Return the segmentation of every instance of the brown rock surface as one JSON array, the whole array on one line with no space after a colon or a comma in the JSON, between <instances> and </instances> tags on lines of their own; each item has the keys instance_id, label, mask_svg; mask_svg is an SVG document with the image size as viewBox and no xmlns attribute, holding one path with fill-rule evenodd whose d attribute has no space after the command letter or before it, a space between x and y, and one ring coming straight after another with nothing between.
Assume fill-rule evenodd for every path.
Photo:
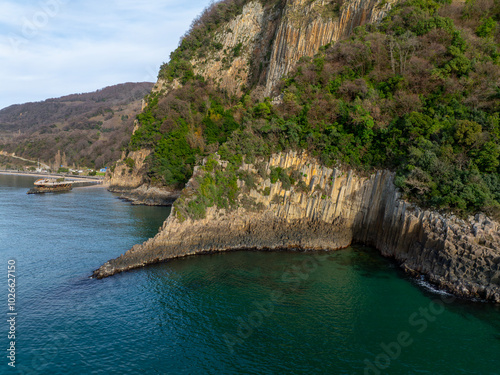
<instances>
[{"instance_id":1,"label":"brown rock surface","mask_svg":"<svg viewBox=\"0 0 500 375\"><path fill-rule=\"evenodd\" d=\"M170 205L178 198L180 191L163 187L150 186L145 179L146 173L146 159L152 152L146 149L140 150L131 152L127 155L123 154L121 159L117 163L113 171L109 171L105 178L105 182L108 186L109 191L121 194L120 198L131 201L133 204L150 205Z\"/></svg>"},{"instance_id":2,"label":"brown rock surface","mask_svg":"<svg viewBox=\"0 0 500 375\"><path fill-rule=\"evenodd\" d=\"M220 50L212 51L204 58L191 60L195 74L200 74L231 93L240 95L244 86L257 84L262 88L254 91L269 96L282 77L290 71L301 57L315 55L320 47L350 34L356 26L371 22L379 22L397 0L345 0L340 8L336 6L337 1L327 0L289 0L271 8L264 8L259 1L251 1L244 6L242 13L221 27L212 38L222 46ZM119 161L114 171L105 177L111 191L122 193L124 198L139 204L170 204L180 192L148 186L143 160L152 152L148 150L138 150L131 153ZM165 94L182 86L177 80L169 81L160 77L151 92ZM134 160L135 166L131 169L125 162L126 157ZM235 54L235 49L240 45L239 52ZM139 126L136 122L135 132ZM143 102L142 109L147 105Z\"/></svg>"},{"instance_id":3,"label":"brown rock surface","mask_svg":"<svg viewBox=\"0 0 500 375\"><path fill-rule=\"evenodd\" d=\"M105 177L105 184L109 185L111 190L116 189L116 191L120 191L120 189L126 190L130 190L138 187L144 183L145 162L146 158L150 155L151 151L144 149L131 152L127 155L123 154L121 159L116 164L113 170L109 170ZM127 159L132 161L132 165L127 164Z\"/></svg>"},{"instance_id":4,"label":"brown rock surface","mask_svg":"<svg viewBox=\"0 0 500 375\"><path fill-rule=\"evenodd\" d=\"M209 51L203 58L196 58L191 61L195 73L203 76L233 94L241 95L243 86L261 85L264 96L269 96L280 81L296 64L301 57L307 56L311 57L318 52L320 47L350 35L355 27L368 23L378 23L397 0L345 0L339 8L338 1L326 0L289 0L279 5L269 8L264 8L259 1L251 1L244 6L242 13L221 27L214 35L214 42L220 43L221 49ZM152 92L169 91L179 86L178 82L167 82L163 79L159 79ZM241 44L238 54L233 51Z\"/></svg>"},{"instance_id":5,"label":"brown rock surface","mask_svg":"<svg viewBox=\"0 0 500 375\"><path fill-rule=\"evenodd\" d=\"M293 68L300 58L306 56L311 57L315 55L321 46L337 41L351 34L355 27L369 23L379 22L387 13L395 1L361 0L346 0L337 11L336 6L337 1L318 0L314 1L304 0L296 0L287 2L273 42L272 51L269 68L265 85L266 89L266 95L270 95L273 89L282 77L288 73Z\"/></svg>"}]
</instances>

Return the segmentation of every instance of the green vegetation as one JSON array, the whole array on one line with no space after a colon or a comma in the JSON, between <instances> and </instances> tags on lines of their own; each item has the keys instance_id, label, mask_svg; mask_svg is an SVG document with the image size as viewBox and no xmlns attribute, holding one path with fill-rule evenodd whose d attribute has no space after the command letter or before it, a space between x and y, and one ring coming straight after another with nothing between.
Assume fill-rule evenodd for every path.
<instances>
[{"instance_id":1,"label":"green vegetation","mask_svg":"<svg viewBox=\"0 0 500 375\"><path fill-rule=\"evenodd\" d=\"M220 51L224 45L218 42L214 42L214 33L223 25L241 13L244 6L251 0L223 0L225 1L214 2L198 17L192 23L190 29L181 39L179 46L175 51L171 53L169 62L162 65L159 72L158 78L163 78L169 80L177 79L183 84L195 78L194 75L191 60L195 58L200 59L206 58L211 51ZM240 56L243 45L239 42L231 51L231 58ZM278 0L260 0L263 6L268 7L272 7L281 1Z\"/></svg>"},{"instance_id":2,"label":"green vegetation","mask_svg":"<svg viewBox=\"0 0 500 375\"><path fill-rule=\"evenodd\" d=\"M190 61L195 57L200 58L204 57L210 49L219 50L222 48L222 44L213 43L213 39L214 31L240 13L248 0L230 0L213 3L197 18L192 22L190 30L182 37L179 47L170 55L170 62L162 65L158 77L170 80L178 78L183 84L194 78L193 69ZM233 51L235 55L240 52L241 46Z\"/></svg>"},{"instance_id":3,"label":"green vegetation","mask_svg":"<svg viewBox=\"0 0 500 375\"><path fill-rule=\"evenodd\" d=\"M285 169L279 167L273 168L275 167L271 167L270 179L271 183L275 183L279 180L280 180L284 189L287 190L293 185L291 177L289 175Z\"/></svg>"},{"instance_id":4,"label":"green vegetation","mask_svg":"<svg viewBox=\"0 0 500 375\"><path fill-rule=\"evenodd\" d=\"M149 176L153 182L160 182L167 185L182 187L191 176L198 156L217 150L220 144L224 144L231 133L240 127L234 116L238 112L238 108L233 108L235 103L234 98L229 98L214 90L208 83L199 79L186 83L183 87L164 96L153 95L149 97L148 105L138 117L141 126L134 134L131 139L130 148L134 150L144 147L154 149L154 153L150 160L151 166Z\"/></svg>"},{"instance_id":5,"label":"green vegetation","mask_svg":"<svg viewBox=\"0 0 500 375\"><path fill-rule=\"evenodd\" d=\"M124 162L130 169L133 169L135 166L135 161L131 158L126 158Z\"/></svg>"},{"instance_id":6,"label":"green vegetation","mask_svg":"<svg viewBox=\"0 0 500 375\"><path fill-rule=\"evenodd\" d=\"M129 143L135 120L141 100L152 88L152 83L127 83L108 87L91 93L70 95L41 102L27 103L8 107L0 110L0 147L6 151L28 159L37 160L47 164L53 164L58 149L65 155L67 164L82 167L101 168L119 159L122 151Z\"/></svg>"},{"instance_id":7,"label":"green vegetation","mask_svg":"<svg viewBox=\"0 0 500 375\"><path fill-rule=\"evenodd\" d=\"M237 174L241 160L251 163L274 152L305 149L327 166L348 166L364 173L385 167L397 172L396 182L406 197L425 207L450 210L462 215L483 211L498 218L500 210L500 55L499 35L500 1L480 2L452 3L428 0L409 0L395 7L378 28L374 26L358 28L349 39L324 47L316 57L303 60L281 85L282 103L274 107L268 99L257 101L247 94L240 98L230 97L199 77L188 78L182 88L161 97L151 96L147 110L138 117L142 127L132 137L130 148L151 147L156 151L150 161L150 177L168 185L183 186L190 177L197 160L216 151L229 163L224 172L218 167L210 168L195 178L196 183L176 206L181 217L203 218L206 207L234 208L237 178L247 181L251 177ZM293 172L276 168L271 171L271 182L280 180L288 189L293 185L302 192L310 190ZM173 55L194 53L195 32ZM261 178L266 173L256 166Z\"/></svg>"},{"instance_id":8,"label":"green vegetation","mask_svg":"<svg viewBox=\"0 0 500 375\"><path fill-rule=\"evenodd\" d=\"M237 44L233 49L233 53L234 57L236 57L240 56L241 52L241 50L243 45L241 42Z\"/></svg>"},{"instance_id":9,"label":"green vegetation","mask_svg":"<svg viewBox=\"0 0 500 375\"><path fill-rule=\"evenodd\" d=\"M184 189L181 197L176 200L175 205L178 217L182 221L187 217L195 219L200 219L205 217L206 208L215 206L220 209L230 209L235 208L238 191L237 181L238 177L238 170L241 164L234 160L223 169L218 162L210 157L202 170L202 172L195 176L191 188ZM197 194L192 196L195 190Z\"/></svg>"}]
</instances>

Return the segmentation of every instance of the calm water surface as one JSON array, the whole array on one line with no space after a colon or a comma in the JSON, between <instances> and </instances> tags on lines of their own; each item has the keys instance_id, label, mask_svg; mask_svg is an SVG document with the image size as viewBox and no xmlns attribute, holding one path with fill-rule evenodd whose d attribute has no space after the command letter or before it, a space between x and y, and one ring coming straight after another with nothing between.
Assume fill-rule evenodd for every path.
<instances>
[{"instance_id":1,"label":"calm water surface","mask_svg":"<svg viewBox=\"0 0 500 375\"><path fill-rule=\"evenodd\" d=\"M355 247L329 254L279 252L269 253L245 251L185 258L99 280L88 278L95 268L155 234L170 209L132 206L101 188L80 188L68 193L37 195L26 195L34 179L0 175L0 261L6 271L8 259L16 259L17 288L16 369L10 369L5 354L0 361L0 374L320 374L500 374L500 307L490 304L455 300L405 276L394 264L369 248ZM0 327L1 347L7 350L7 284L5 270L3 298L4 323Z\"/></svg>"}]
</instances>

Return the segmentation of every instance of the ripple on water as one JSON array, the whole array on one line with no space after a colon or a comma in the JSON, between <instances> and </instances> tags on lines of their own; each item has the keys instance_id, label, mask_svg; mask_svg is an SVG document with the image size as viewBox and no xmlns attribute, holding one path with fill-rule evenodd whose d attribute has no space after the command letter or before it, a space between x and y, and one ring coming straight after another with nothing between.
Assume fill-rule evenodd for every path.
<instances>
[{"instance_id":1,"label":"ripple on water","mask_svg":"<svg viewBox=\"0 0 500 375\"><path fill-rule=\"evenodd\" d=\"M59 374L101 373L274 374L336 373L341 374L363 373L365 360L374 361L383 351L381 345L393 342L400 332L407 331L413 341L388 366L387 373L469 373L494 374L499 372L500 332L500 308L490 304L458 300L449 304L420 332L421 325L412 325L410 319L442 294L421 280L412 280L371 248L358 247L333 252L316 266L307 270L300 267L311 262L312 253L242 251L184 258L99 280L87 278L99 265L152 236L168 214L168 210L132 206L101 189L84 189L61 195L27 196L25 187L6 183L0 175L0 235L2 260L13 256L18 259L19 348L18 359L21 365L43 364L39 372Z\"/></svg>"}]
</instances>

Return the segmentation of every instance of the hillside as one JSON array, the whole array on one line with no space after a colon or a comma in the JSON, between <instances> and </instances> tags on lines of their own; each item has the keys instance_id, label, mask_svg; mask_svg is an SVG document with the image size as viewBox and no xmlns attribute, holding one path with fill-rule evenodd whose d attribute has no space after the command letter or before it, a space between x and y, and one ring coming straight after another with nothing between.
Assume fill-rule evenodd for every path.
<instances>
[{"instance_id":1,"label":"hillside","mask_svg":"<svg viewBox=\"0 0 500 375\"><path fill-rule=\"evenodd\" d=\"M378 22L385 16L395 0L297 0L291 1L269 0L252 1L246 0L226 0L213 4L197 19L193 23L191 29L183 38L178 49L171 54L169 63L162 66L159 73L158 87L168 86L170 82L183 82L197 75L211 79L216 86L226 91L230 95L239 95L253 88L256 94L270 96L274 93L276 85L295 65L303 56L313 56L321 46L348 36L355 27L368 23Z\"/></svg>"},{"instance_id":2,"label":"hillside","mask_svg":"<svg viewBox=\"0 0 500 375\"><path fill-rule=\"evenodd\" d=\"M163 70L143 112L138 117L140 126L131 138L128 157L118 163L110 181L144 181L169 188L184 187L169 216L156 236L107 262L94 272L94 277L101 278L145 265L196 254L242 249L329 250L338 250L356 242L375 247L385 256L394 258L405 271L462 297L500 302L500 104L499 1L482 0L462 2L410 0L397 3L378 21L352 29L350 35L321 47L316 55L299 58L284 77L267 88L271 70L247 86L240 86L241 94L231 89L233 80L199 70L191 48L183 50L184 40L195 40L188 34ZM356 4L361 20L383 3L348 1L337 3L338 13L325 12L335 3L313 0L306 5L317 9L320 18L341 20L345 10ZM218 42L219 30L236 29L238 15L216 27L205 18L214 13L221 20L221 9L235 3L230 1L214 5L192 27ZM300 27L308 16L308 7L288 19L289 11L301 0L272 4L270 14L281 14L289 32L299 25L298 40L308 31ZM249 2L240 12L248 15L265 3ZM287 61L278 59L269 61L268 68ZM245 49L238 44L233 57ZM201 50L211 45L206 39ZM216 50L228 50L218 44Z\"/></svg>"},{"instance_id":3,"label":"hillside","mask_svg":"<svg viewBox=\"0 0 500 375\"><path fill-rule=\"evenodd\" d=\"M269 95L280 94L275 89L280 80L303 56L313 56L323 44L335 41L350 34L355 27L371 22L378 22L386 15L394 1L379 0L319 1L300 0L288 1L269 1L227 0L211 4L202 15L193 21L191 28L182 39L179 46L170 56L170 61L161 67L156 85L148 99L148 106L139 116L140 127L133 137L128 149L131 156L118 162L116 172L110 176L110 184L118 190L145 185L157 185L177 189L181 189L191 176L197 160L217 150L231 132L244 126L244 109ZM141 168L130 168L133 162Z\"/></svg>"},{"instance_id":4,"label":"hillside","mask_svg":"<svg viewBox=\"0 0 500 375\"><path fill-rule=\"evenodd\" d=\"M290 22L290 11L302 1L282 2L250 2L245 5L230 0L214 5L194 23L191 31L172 55L170 63L163 66L155 89L148 99L148 106L139 116L140 127L132 137L128 150L151 149L153 154L146 160L145 180L152 183L181 187L188 181L198 160L216 151L237 169L243 158L248 162L269 157L272 153L291 149L308 151L326 166L341 166L353 168L364 173L383 168L397 171L395 182L408 199L418 202L421 206L449 210L462 214L483 211L498 218L500 197L499 56L499 4L493 1L471 2L438 2L427 0L410 0L393 7L381 23L353 29L353 35L338 42L325 45L313 58L303 57L286 78L272 88L280 95L272 100L262 95L269 82L257 79L247 86L239 86L242 93L231 92L232 82L225 86L224 80L209 73L202 75L200 65L192 65L203 55L216 54L220 46L215 44L232 24L231 30L236 29L235 20L260 8L267 9L266 17L282 14L281 24ZM336 25L353 5L363 15L380 5L349 0L336 5L332 2L312 1L308 5L326 11L337 5L339 16L326 15ZM218 200L202 192L191 206L209 206ZM302 17L310 17L306 7L304 12L295 14L291 28L297 25L301 36L309 29L301 29ZM209 193L226 197L227 183L218 192L218 179ZM207 52L208 41L195 43L199 34L213 37L211 50ZM270 60L258 64L278 65L281 60ZM249 57L247 63L249 73L256 62ZM298 181L287 171L280 177ZM244 49L243 44L233 56L240 55ZM325 13L317 11L321 20ZM275 39L266 42L274 46Z\"/></svg>"},{"instance_id":5,"label":"hillside","mask_svg":"<svg viewBox=\"0 0 500 375\"><path fill-rule=\"evenodd\" d=\"M14 105L0 110L0 149L4 151L35 160L39 159L48 164L53 164L59 150L66 160L64 164L99 168L109 164L120 157L122 149L128 144L133 128L136 115L140 112L142 100L154 85L150 83L126 83L104 88L91 93L75 94L33 103Z\"/></svg>"}]
</instances>

